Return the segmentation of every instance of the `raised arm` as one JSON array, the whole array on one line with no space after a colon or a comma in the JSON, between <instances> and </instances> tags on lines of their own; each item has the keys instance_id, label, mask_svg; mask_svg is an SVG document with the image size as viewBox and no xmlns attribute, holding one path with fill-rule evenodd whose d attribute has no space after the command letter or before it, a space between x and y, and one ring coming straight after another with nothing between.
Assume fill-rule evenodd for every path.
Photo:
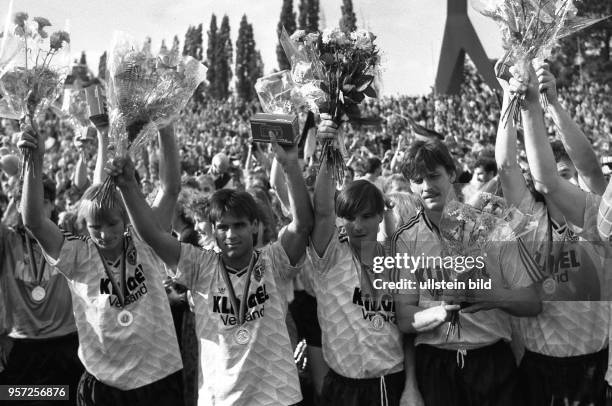
<instances>
[{"instance_id":1,"label":"raised arm","mask_svg":"<svg viewBox=\"0 0 612 406\"><path fill-rule=\"evenodd\" d=\"M93 184L103 183L107 175L104 170L104 166L106 163L107 158L108 138L108 132L109 128L107 124L104 126L96 128L97 132L98 145L96 159L96 163L94 173Z\"/></svg>"},{"instance_id":2,"label":"raised arm","mask_svg":"<svg viewBox=\"0 0 612 406\"><path fill-rule=\"evenodd\" d=\"M515 78L511 79L511 87L515 90L525 94L525 106L521 110L525 135L525 145L528 160L536 190L545 196L547 204L551 203L560 210L561 213L570 223L582 228L586 203L586 193L558 175L553 153L545 129L542 106L540 106L538 84L534 72L531 68L529 78L523 80L517 76L514 69Z\"/></svg>"},{"instance_id":3,"label":"raised arm","mask_svg":"<svg viewBox=\"0 0 612 406\"><path fill-rule=\"evenodd\" d=\"M132 161L128 158L119 158L114 160L107 165L106 171L109 176L114 176L126 206L131 222L139 236L144 240L167 265L172 268L178 264L180 253L180 243L167 231L162 228L159 223L152 208L148 205L137 184L134 174L135 170Z\"/></svg>"},{"instance_id":4,"label":"raised arm","mask_svg":"<svg viewBox=\"0 0 612 406\"><path fill-rule=\"evenodd\" d=\"M505 80L499 79L500 84L503 89L503 99L501 111L502 112L498 127L495 148L495 157L504 197L510 206L519 207L522 199L528 192L527 186L520 167L517 161L517 134L513 119L511 114L503 114L508 108L511 98L508 88L508 84Z\"/></svg>"},{"instance_id":5,"label":"raised arm","mask_svg":"<svg viewBox=\"0 0 612 406\"><path fill-rule=\"evenodd\" d=\"M159 130L159 143L160 147L159 164L160 189L152 206L153 212L162 229L170 232L175 206L181 189L180 176L180 163L178 151L174 134L174 128L172 124Z\"/></svg>"},{"instance_id":6,"label":"raised arm","mask_svg":"<svg viewBox=\"0 0 612 406\"><path fill-rule=\"evenodd\" d=\"M313 243L313 247L319 256L323 255L334 233L336 216L334 206L335 188L336 180L328 167L325 159L323 159L319 172L316 179L314 197L314 211L315 215L314 226L311 238ZM323 114L322 113L318 131L320 137L335 137L338 131L337 124L334 123L329 115Z\"/></svg>"},{"instance_id":7,"label":"raised arm","mask_svg":"<svg viewBox=\"0 0 612 406\"><path fill-rule=\"evenodd\" d=\"M72 180L74 185L80 190L84 190L90 185L90 181L87 175L87 163L89 154L87 140L81 137L75 137L74 143L76 147L79 152L79 157L76 164L75 169L74 175Z\"/></svg>"},{"instance_id":8,"label":"raised arm","mask_svg":"<svg viewBox=\"0 0 612 406\"><path fill-rule=\"evenodd\" d=\"M547 63L536 62L534 65L539 85L539 91L546 91L546 95L548 102L548 110L558 130L558 134L570 158L576 167L578 174L590 191L598 195L602 195L606 187L606 182L598 159L592 147L590 142L586 136L569 114L560 104L556 88L556 82L555 78L550 71Z\"/></svg>"},{"instance_id":9,"label":"raised arm","mask_svg":"<svg viewBox=\"0 0 612 406\"><path fill-rule=\"evenodd\" d=\"M290 147L282 147L274 142L273 146L277 160L282 170L287 183L288 196L292 220L281 237L281 243L292 265L297 264L304 254L310 233L311 233L313 225L313 217L312 208L309 195L305 185L300 166L298 162L298 149L297 144Z\"/></svg>"},{"instance_id":10,"label":"raised arm","mask_svg":"<svg viewBox=\"0 0 612 406\"><path fill-rule=\"evenodd\" d=\"M58 259L60 252L64 239L63 235L60 230L50 219L45 216L43 192L42 173L44 150L44 142L40 133L35 133L30 126L26 126L22 134L18 143L19 147L30 151L32 156L32 163L26 166L22 196L22 217L24 224L31 232L38 242L41 247L52 259Z\"/></svg>"}]
</instances>

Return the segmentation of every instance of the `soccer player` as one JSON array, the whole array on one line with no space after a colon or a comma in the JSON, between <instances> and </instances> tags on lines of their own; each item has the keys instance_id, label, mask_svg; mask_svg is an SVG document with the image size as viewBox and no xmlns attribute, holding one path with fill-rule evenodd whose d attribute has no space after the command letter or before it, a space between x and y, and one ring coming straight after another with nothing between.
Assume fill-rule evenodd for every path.
<instances>
[{"instance_id":1,"label":"soccer player","mask_svg":"<svg viewBox=\"0 0 612 406\"><path fill-rule=\"evenodd\" d=\"M79 219L85 222L89 236L83 237L63 233L44 213L42 174L44 143L41 136L26 126L18 145L32 151L33 161L26 169L22 200L24 225L31 231L43 250L46 261L64 275L68 282L79 339L79 356L86 370L78 384L78 406L110 405L162 405L173 406L182 402L179 372L182 366L176 335L164 286L165 270L160 260L128 226L127 214L118 192L113 191L111 208L102 208L97 197L101 184L93 185L84 192L79 209ZM173 197L168 194L161 197L157 207L164 207ZM161 210L157 218L170 220L172 211ZM174 136L171 132L161 138L170 139ZM178 168L176 163L168 168ZM168 180L171 184L174 180L169 176Z\"/></svg>"},{"instance_id":2,"label":"soccer player","mask_svg":"<svg viewBox=\"0 0 612 406\"><path fill-rule=\"evenodd\" d=\"M609 304L603 301L605 246L591 243L598 240L596 222L600 197L582 190L564 175L572 162L556 165L552 148L547 139L539 97L541 91L545 93L550 109L558 120L560 114L565 122L571 119L566 113L559 113L555 82L546 64L535 63L536 70L532 71L529 78L523 78L512 68L514 75L509 84L501 83L506 88L504 99L507 106L511 94L522 94L525 98L525 106L521 110L524 127L525 147L535 189L543 198L544 202L538 202L528 190L516 164L516 136L511 122L504 131L501 122L497 148L500 153L504 195L522 210L535 216L539 224L532 236L525 237L526 248L521 257L529 259L529 253L543 252L530 269L531 278L542 288L543 312L536 317L517 320L518 331L526 350L520 366L523 387L528 405L557 404L605 404L605 374L607 365L609 317ZM578 175L597 190L597 177L579 171ZM577 163L576 168L585 168Z\"/></svg>"},{"instance_id":3,"label":"soccer player","mask_svg":"<svg viewBox=\"0 0 612 406\"><path fill-rule=\"evenodd\" d=\"M115 176L133 224L138 232L171 269L177 268L176 281L191 290L195 305L196 331L200 347L200 375L199 404L230 406L288 405L298 403L302 398L285 319L287 309L286 292L303 256L312 226L312 210L309 197L301 174L296 146L286 149L275 144L275 153L287 180L292 218L292 222L281 233L279 240L255 251L253 238L258 229L257 206L250 194L226 189L218 191L210 197L209 214L220 253L180 243L158 225L144 199L135 186L133 163L121 158L107 168L109 174Z\"/></svg>"},{"instance_id":4,"label":"soccer player","mask_svg":"<svg viewBox=\"0 0 612 406\"><path fill-rule=\"evenodd\" d=\"M404 352L402 334L397 326L394 300L392 292L374 287L374 279L390 281L390 272L373 273L374 257L385 257L385 245L377 242L377 235L385 208L385 201L379 188L373 183L365 179L353 181L338 194L334 209L335 181L325 161L317 177L314 199L315 223L308 252L313 264L311 277L317 302L318 319L321 324L323 356L330 369L323 384L322 399L324 405L369 405L378 404L399 405L402 392L406 394L404 401L413 404L411 400L420 401L412 370L412 356L408 354L410 369L406 377L404 370ZM319 137L335 137L338 130L328 115L321 115L322 120L319 129ZM336 226L336 217L341 219L343 226L340 230Z\"/></svg>"},{"instance_id":5,"label":"soccer player","mask_svg":"<svg viewBox=\"0 0 612 406\"><path fill-rule=\"evenodd\" d=\"M471 297L457 299L473 302L457 315L461 326L458 334L449 334L450 315L458 308L445 302L445 292L441 289L422 289L417 282L440 282L450 280L449 269L442 269L435 263L412 270L400 269L401 276L415 279L418 288L402 296L396 307L399 327L403 332L416 334L415 343L416 376L420 392L426 405L519 405L515 359L508 344L511 338L510 315L533 316L541 310L535 290L524 269L516 265L516 252L512 250L512 244L506 244L491 250L483 259L492 284L492 290L471 290ZM416 214L403 222L392 237L392 255L405 254L412 256L440 257L442 253L440 222L447 201L451 196L455 172L454 161L444 145L438 140L415 141L410 147L402 171L410 181L412 191L421 198L422 203Z\"/></svg>"},{"instance_id":6,"label":"soccer player","mask_svg":"<svg viewBox=\"0 0 612 406\"><path fill-rule=\"evenodd\" d=\"M6 304L7 319L12 321L11 325L6 326L13 345L8 358L6 370L0 374L0 384L9 385L39 385L62 384L69 386L70 401L75 404L77 384L83 371L83 366L77 356L78 343L77 330L72 310L72 303L68 286L62 275L44 259L40 247L20 223L11 229L0 223L0 280L3 286L0 290L6 296L1 304ZM52 220L56 217L54 204L56 192L55 182L43 175L43 212L45 217Z\"/></svg>"}]
</instances>

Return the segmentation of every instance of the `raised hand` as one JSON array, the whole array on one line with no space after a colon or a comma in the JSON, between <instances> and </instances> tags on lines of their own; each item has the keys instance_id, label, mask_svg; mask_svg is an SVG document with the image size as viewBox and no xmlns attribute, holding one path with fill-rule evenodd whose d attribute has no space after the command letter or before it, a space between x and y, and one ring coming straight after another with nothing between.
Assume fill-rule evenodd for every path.
<instances>
[{"instance_id":1,"label":"raised hand","mask_svg":"<svg viewBox=\"0 0 612 406\"><path fill-rule=\"evenodd\" d=\"M43 156L45 151L44 140L42 133L38 132L35 132L33 128L29 125L22 125L17 146L22 149L30 150L34 156Z\"/></svg>"},{"instance_id":2,"label":"raised hand","mask_svg":"<svg viewBox=\"0 0 612 406\"><path fill-rule=\"evenodd\" d=\"M134 164L128 156L123 158L115 158L106 164L104 169L107 174L114 178L115 183L120 189L128 187L137 187Z\"/></svg>"},{"instance_id":3,"label":"raised hand","mask_svg":"<svg viewBox=\"0 0 612 406\"><path fill-rule=\"evenodd\" d=\"M272 132L270 132L270 138L273 151L278 162L284 167L289 164L298 162L298 147L297 143L290 145L282 145L278 144L275 134Z\"/></svg>"},{"instance_id":4,"label":"raised hand","mask_svg":"<svg viewBox=\"0 0 612 406\"><path fill-rule=\"evenodd\" d=\"M547 102L551 103L555 103L558 101L558 97L556 85L556 80L554 76L550 71L549 64L539 59L534 59L533 63L533 67L535 71L537 80L539 85L539 91L546 95Z\"/></svg>"}]
</instances>

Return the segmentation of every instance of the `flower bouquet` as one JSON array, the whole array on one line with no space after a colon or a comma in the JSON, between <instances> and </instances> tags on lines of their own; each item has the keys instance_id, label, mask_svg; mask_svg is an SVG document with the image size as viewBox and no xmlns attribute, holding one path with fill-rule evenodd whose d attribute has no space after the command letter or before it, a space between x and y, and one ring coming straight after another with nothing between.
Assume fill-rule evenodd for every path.
<instances>
[{"instance_id":1,"label":"flower bouquet","mask_svg":"<svg viewBox=\"0 0 612 406\"><path fill-rule=\"evenodd\" d=\"M514 241L534 227L530 217L523 214L515 208L503 209L500 215L495 215L466 204L455 201L451 201L446 204L439 227L442 239L443 250L442 257L461 257L465 258L481 256L489 251L496 244ZM469 280L477 280L489 277L485 267L470 267L466 265L462 270L454 269L450 271L450 277L456 281L463 282L467 285ZM460 335L459 311L452 313L446 337L456 334ZM491 195L489 201L482 203L482 207L500 212L500 202L497 197ZM462 292L455 292L458 297L466 297L466 291Z\"/></svg>"},{"instance_id":2,"label":"flower bouquet","mask_svg":"<svg viewBox=\"0 0 612 406\"><path fill-rule=\"evenodd\" d=\"M290 38L284 30L281 34L280 42L291 64L291 75L293 80L300 88L299 93L307 100L311 100L310 105L316 104L319 111L329 113L337 124L360 116L358 105L366 97L377 97L374 81L379 74L380 60L377 47L374 43L375 37L371 32L364 30L357 30L348 34L336 28L325 30L321 33L308 33L299 29ZM342 136L336 139L324 139L322 146L322 160L332 167L335 179L342 179L346 167L344 159L347 154ZM324 99L316 89L320 89L326 95Z\"/></svg>"},{"instance_id":3,"label":"flower bouquet","mask_svg":"<svg viewBox=\"0 0 612 406\"><path fill-rule=\"evenodd\" d=\"M89 119L89 113L87 101L85 96L85 92L83 88L66 88L64 91L61 105L55 104L51 106L51 109L62 119L63 123L68 125L72 130L76 138L80 137L84 137L91 123Z\"/></svg>"},{"instance_id":4,"label":"flower bouquet","mask_svg":"<svg viewBox=\"0 0 612 406\"><path fill-rule=\"evenodd\" d=\"M199 84L205 80L206 68L197 60L189 56L180 56L177 50L166 51L156 56L152 55L148 47L140 48L127 34L116 32L109 54L107 98L109 110L109 144L108 151L109 159L135 152L154 136L160 128L167 125L177 117L188 101ZM100 204L104 207L111 205L110 195L115 186L113 178L108 177L99 193Z\"/></svg>"},{"instance_id":5,"label":"flower bouquet","mask_svg":"<svg viewBox=\"0 0 612 406\"><path fill-rule=\"evenodd\" d=\"M49 107L59 96L65 78L68 72L69 49L70 35L64 31L57 31L49 35L44 29L52 24L45 17L36 17L29 21L28 13L18 12L13 18L14 28L4 30L0 52L0 93L3 97L0 112L1 117L20 120L22 124L28 122L37 133L35 118ZM32 163L31 151L27 149L22 151L24 156L21 175L23 177L26 167Z\"/></svg>"},{"instance_id":6,"label":"flower bouquet","mask_svg":"<svg viewBox=\"0 0 612 406\"><path fill-rule=\"evenodd\" d=\"M559 40L609 17L594 18L577 17L577 10L574 4L574 0L473 0L473 7L480 13L496 21L500 28L503 42L506 53L503 58L496 75L501 78L505 78L509 76L508 68L513 65L517 67L522 77L528 77L528 70L531 62L534 58L547 59ZM506 119L512 115L518 122L518 113L517 104L523 101L523 96L516 95L512 99L509 106L502 114L502 118ZM542 94L540 98L543 107L547 107L547 98Z\"/></svg>"}]
</instances>

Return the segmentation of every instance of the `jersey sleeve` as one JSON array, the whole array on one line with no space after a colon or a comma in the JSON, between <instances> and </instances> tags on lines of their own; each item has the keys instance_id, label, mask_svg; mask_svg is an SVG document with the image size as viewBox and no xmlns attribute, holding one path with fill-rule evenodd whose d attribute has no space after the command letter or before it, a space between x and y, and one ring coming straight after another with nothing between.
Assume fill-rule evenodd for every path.
<instances>
[{"instance_id":1,"label":"jersey sleeve","mask_svg":"<svg viewBox=\"0 0 612 406\"><path fill-rule=\"evenodd\" d=\"M57 259L52 258L42 249L43 254L48 264L54 267L68 279L73 280L76 272L86 272L89 266L91 266L93 256L98 254L93 242L87 237L74 235L68 232L64 232L64 240Z\"/></svg>"},{"instance_id":2,"label":"jersey sleeve","mask_svg":"<svg viewBox=\"0 0 612 406\"><path fill-rule=\"evenodd\" d=\"M303 255L296 265L291 265L290 261L280 240L280 239L268 245L264 248L264 252L267 252L272 263L271 265L273 274L278 277L283 281L287 282L293 279L300 271L303 267L304 263L305 255Z\"/></svg>"},{"instance_id":3,"label":"jersey sleeve","mask_svg":"<svg viewBox=\"0 0 612 406\"><path fill-rule=\"evenodd\" d=\"M600 237L598 233L597 224L598 211L601 203L601 196L591 193L587 193L585 197L585 209L582 228L575 225L568 221L568 225L574 234L587 241L600 241Z\"/></svg>"},{"instance_id":4,"label":"jersey sleeve","mask_svg":"<svg viewBox=\"0 0 612 406\"><path fill-rule=\"evenodd\" d=\"M199 284L206 284L207 280L213 274L215 263L215 259L217 255L214 251L201 249L188 243L180 243L181 248L179 261L175 270L168 272L175 282L184 286L191 290Z\"/></svg>"},{"instance_id":5,"label":"jersey sleeve","mask_svg":"<svg viewBox=\"0 0 612 406\"><path fill-rule=\"evenodd\" d=\"M327 272L334 264L338 263L340 258L342 249L341 245L342 245L341 241L346 237L341 234L336 227L322 256L317 253L311 240L307 249L307 253L312 264L312 272L317 272L322 274Z\"/></svg>"}]
</instances>

